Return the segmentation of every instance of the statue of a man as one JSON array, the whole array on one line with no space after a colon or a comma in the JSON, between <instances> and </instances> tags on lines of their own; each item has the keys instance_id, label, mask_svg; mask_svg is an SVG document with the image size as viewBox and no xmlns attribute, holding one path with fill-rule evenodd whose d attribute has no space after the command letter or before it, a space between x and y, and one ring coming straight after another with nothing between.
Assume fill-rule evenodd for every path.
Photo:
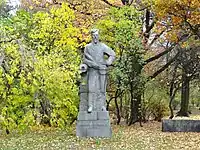
<instances>
[{"instance_id":1,"label":"statue of a man","mask_svg":"<svg viewBox=\"0 0 200 150\"><path fill-rule=\"evenodd\" d=\"M84 58L83 63L87 65L88 69L87 71L88 73L88 111L89 113L92 112L93 108L93 100L97 99L97 96L100 100L105 101L106 97L106 73L107 67L111 65L115 58L115 53L113 50L103 43L102 44L99 40L99 30L97 29L93 29L91 30L92 42L86 45L84 52ZM105 106L100 106L103 111L105 110L106 112Z\"/></svg>"}]
</instances>

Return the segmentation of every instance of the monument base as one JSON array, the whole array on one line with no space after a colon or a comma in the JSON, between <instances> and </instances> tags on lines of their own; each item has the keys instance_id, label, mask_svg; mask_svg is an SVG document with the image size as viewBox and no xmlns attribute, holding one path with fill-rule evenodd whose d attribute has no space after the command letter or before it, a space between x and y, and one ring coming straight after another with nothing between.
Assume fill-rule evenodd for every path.
<instances>
[{"instance_id":1,"label":"monument base","mask_svg":"<svg viewBox=\"0 0 200 150\"><path fill-rule=\"evenodd\" d=\"M200 120L184 120L176 119L178 120L174 119L163 119L162 122L162 131L165 132L200 132Z\"/></svg>"},{"instance_id":2,"label":"monument base","mask_svg":"<svg viewBox=\"0 0 200 150\"><path fill-rule=\"evenodd\" d=\"M109 116L109 112L107 111L94 111L90 113L89 113L86 111L80 111L78 115L76 129L76 135L79 137L110 137L112 136L112 132L110 124Z\"/></svg>"}]
</instances>

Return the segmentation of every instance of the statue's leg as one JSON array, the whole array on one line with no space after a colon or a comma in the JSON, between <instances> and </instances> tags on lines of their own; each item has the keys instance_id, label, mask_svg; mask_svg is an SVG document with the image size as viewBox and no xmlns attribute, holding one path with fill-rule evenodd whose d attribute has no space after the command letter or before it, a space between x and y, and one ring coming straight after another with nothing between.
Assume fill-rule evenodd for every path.
<instances>
[{"instance_id":1,"label":"statue's leg","mask_svg":"<svg viewBox=\"0 0 200 150\"><path fill-rule=\"evenodd\" d=\"M96 99L96 94L98 90L99 85L98 84L98 74L97 70L92 69L91 68L89 72L88 85L88 111L90 114L93 110L94 108L93 104L94 106L94 102Z\"/></svg>"},{"instance_id":2,"label":"statue's leg","mask_svg":"<svg viewBox=\"0 0 200 150\"><path fill-rule=\"evenodd\" d=\"M102 93L106 93L106 75L102 74L100 76L100 89Z\"/></svg>"},{"instance_id":3,"label":"statue's leg","mask_svg":"<svg viewBox=\"0 0 200 150\"><path fill-rule=\"evenodd\" d=\"M93 109L93 93L89 92L88 95L88 112L91 113Z\"/></svg>"},{"instance_id":4,"label":"statue's leg","mask_svg":"<svg viewBox=\"0 0 200 150\"><path fill-rule=\"evenodd\" d=\"M101 74L100 77L100 88L102 96L102 111L106 111L105 103L106 99L106 84L107 86L106 74Z\"/></svg>"}]
</instances>

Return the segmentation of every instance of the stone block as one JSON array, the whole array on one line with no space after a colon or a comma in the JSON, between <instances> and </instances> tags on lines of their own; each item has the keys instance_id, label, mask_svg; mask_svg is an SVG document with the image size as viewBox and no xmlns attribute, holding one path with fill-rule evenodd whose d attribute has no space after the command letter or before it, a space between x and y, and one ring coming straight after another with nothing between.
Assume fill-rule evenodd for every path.
<instances>
[{"instance_id":1,"label":"stone block","mask_svg":"<svg viewBox=\"0 0 200 150\"><path fill-rule=\"evenodd\" d=\"M110 125L110 121L108 120L86 120L88 121L84 120L77 120L76 131L76 135L80 137L111 137L112 133Z\"/></svg>"},{"instance_id":2,"label":"stone block","mask_svg":"<svg viewBox=\"0 0 200 150\"><path fill-rule=\"evenodd\" d=\"M86 111L79 111L78 116L78 120L84 120L82 121L92 120L97 120L97 112L94 112L94 111L90 113L89 113Z\"/></svg>"},{"instance_id":3,"label":"stone block","mask_svg":"<svg viewBox=\"0 0 200 150\"><path fill-rule=\"evenodd\" d=\"M88 107L88 100L87 102L88 94L86 93L80 93L80 98L79 111L87 111Z\"/></svg>"},{"instance_id":4,"label":"stone block","mask_svg":"<svg viewBox=\"0 0 200 150\"><path fill-rule=\"evenodd\" d=\"M80 93L80 101L86 101L87 103L88 99L87 101L88 97L88 93Z\"/></svg>"},{"instance_id":5,"label":"stone block","mask_svg":"<svg viewBox=\"0 0 200 150\"><path fill-rule=\"evenodd\" d=\"M79 108L80 111L87 111L88 107L87 105L80 105Z\"/></svg>"},{"instance_id":6,"label":"stone block","mask_svg":"<svg viewBox=\"0 0 200 150\"><path fill-rule=\"evenodd\" d=\"M109 112L107 111L101 111L97 112L97 119L100 120L108 120L109 118Z\"/></svg>"},{"instance_id":7,"label":"stone block","mask_svg":"<svg viewBox=\"0 0 200 150\"><path fill-rule=\"evenodd\" d=\"M87 137L111 137L112 136L112 132L110 127L101 127L97 128L91 128L87 129Z\"/></svg>"},{"instance_id":8,"label":"stone block","mask_svg":"<svg viewBox=\"0 0 200 150\"><path fill-rule=\"evenodd\" d=\"M87 128L86 128L82 126L77 125L76 128L76 136L81 137L87 137Z\"/></svg>"},{"instance_id":9,"label":"stone block","mask_svg":"<svg viewBox=\"0 0 200 150\"><path fill-rule=\"evenodd\" d=\"M200 120L182 120L176 119L178 120L172 119L163 119L162 122L162 131L165 132L200 132Z\"/></svg>"},{"instance_id":10,"label":"stone block","mask_svg":"<svg viewBox=\"0 0 200 150\"><path fill-rule=\"evenodd\" d=\"M106 126L110 126L110 121L108 120L77 120L77 125L80 126L93 127Z\"/></svg>"},{"instance_id":11,"label":"stone block","mask_svg":"<svg viewBox=\"0 0 200 150\"><path fill-rule=\"evenodd\" d=\"M87 86L89 85L85 84L80 84L79 91L81 93L88 93L88 87Z\"/></svg>"}]
</instances>

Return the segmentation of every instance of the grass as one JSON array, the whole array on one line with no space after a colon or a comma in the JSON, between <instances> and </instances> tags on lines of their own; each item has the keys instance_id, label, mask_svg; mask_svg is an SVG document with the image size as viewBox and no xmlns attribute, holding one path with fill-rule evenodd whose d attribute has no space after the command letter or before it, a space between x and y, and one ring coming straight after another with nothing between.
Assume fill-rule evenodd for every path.
<instances>
[{"instance_id":1,"label":"grass","mask_svg":"<svg viewBox=\"0 0 200 150\"><path fill-rule=\"evenodd\" d=\"M182 149L189 150L200 150L200 138L199 133L167 133L161 132L161 123L157 122L148 122L142 128L138 124L130 126L122 126L112 125L113 132L113 136L111 139L91 138L77 138L75 135L75 130L70 134L65 131L61 131L57 130L49 129L33 131L20 135L10 135L6 136L4 135L0 135L0 149L11 150L41 150L60 150L64 149L75 150L90 150L94 149L105 150L150 150L178 150Z\"/></svg>"}]
</instances>

